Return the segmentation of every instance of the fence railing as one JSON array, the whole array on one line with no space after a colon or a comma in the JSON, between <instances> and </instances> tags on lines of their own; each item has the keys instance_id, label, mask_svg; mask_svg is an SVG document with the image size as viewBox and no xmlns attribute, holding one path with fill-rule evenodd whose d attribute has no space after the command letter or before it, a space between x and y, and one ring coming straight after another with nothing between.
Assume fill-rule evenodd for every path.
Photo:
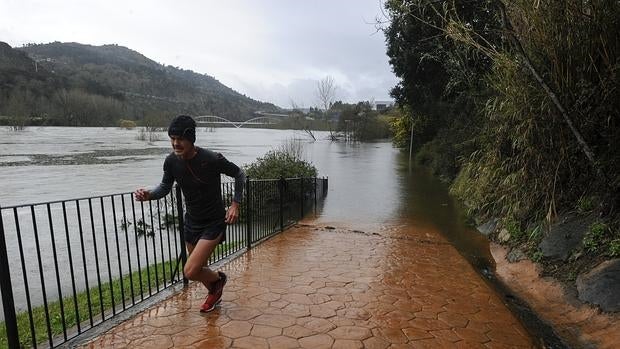
<instances>
[{"instance_id":1,"label":"fence railing","mask_svg":"<svg viewBox=\"0 0 620 349\"><path fill-rule=\"evenodd\" d=\"M0 207L0 291L2 296L0 326L0 348L41 347L56 347L167 289L181 282L187 283L182 274L186 256L183 234L183 202L180 187L158 201L136 202L131 193L125 193L59 201L4 207ZM326 194L328 182L326 178L293 178L274 180L247 180L239 221L227 227L225 243L218 246L208 262L213 263L246 249L301 219L306 213L319 211ZM222 183L222 192L225 205L231 204L234 183Z\"/></svg>"}]
</instances>

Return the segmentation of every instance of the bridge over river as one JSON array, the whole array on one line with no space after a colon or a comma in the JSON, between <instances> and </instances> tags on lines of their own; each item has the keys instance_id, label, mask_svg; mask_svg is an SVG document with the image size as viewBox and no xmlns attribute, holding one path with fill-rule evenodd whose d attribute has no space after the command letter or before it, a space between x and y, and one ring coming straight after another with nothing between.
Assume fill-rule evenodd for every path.
<instances>
[{"instance_id":1,"label":"bridge over river","mask_svg":"<svg viewBox=\"0 0 620 349\"><path fill-rule=\"evenodd\" d=\"M259 112L254 113L258 116L245 121L233 121L219 116L211 115L207 115L197 116L194 118L198 125L199 126L209 126L222 125L227 126L229 125L238 128L249 125L254 126L262 126L273 125L278 123L288 116L287 114L268 113L259 111Z\"/></svg>"}]
</instances>

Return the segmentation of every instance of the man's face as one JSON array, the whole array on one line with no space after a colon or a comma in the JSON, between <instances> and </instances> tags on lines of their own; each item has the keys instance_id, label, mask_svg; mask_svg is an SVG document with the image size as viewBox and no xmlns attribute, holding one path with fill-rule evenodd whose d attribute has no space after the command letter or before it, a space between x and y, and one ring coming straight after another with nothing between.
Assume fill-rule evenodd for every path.
<instances>
[{"instance_id":1,"label":"man's face","mask_svg":"<svg viewBox=\"0 0 620 349\"><path fill-rule=\"evenodd\" d=\"M176 136L170 136L171 144L176 155L184 159L188 159L193 155L194 145L188 140L182 137Z\"/></svg>"}]
</instances>

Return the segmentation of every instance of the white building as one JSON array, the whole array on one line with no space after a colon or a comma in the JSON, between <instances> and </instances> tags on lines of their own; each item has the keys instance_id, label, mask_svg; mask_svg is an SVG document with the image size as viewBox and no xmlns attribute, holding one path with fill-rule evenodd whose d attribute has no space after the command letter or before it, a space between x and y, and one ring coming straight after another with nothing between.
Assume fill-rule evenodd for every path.
<instances>
[{"instance_id":1,"label":"white building","mask_svg":"<svg viewBox=\"0 0 620 349\"><path fill-rule=\"evenodd\" d=\"M375 110L380 111L393 107L395 103L394 101L375 101L373 106Z\"/></svg>"}]
</instances>

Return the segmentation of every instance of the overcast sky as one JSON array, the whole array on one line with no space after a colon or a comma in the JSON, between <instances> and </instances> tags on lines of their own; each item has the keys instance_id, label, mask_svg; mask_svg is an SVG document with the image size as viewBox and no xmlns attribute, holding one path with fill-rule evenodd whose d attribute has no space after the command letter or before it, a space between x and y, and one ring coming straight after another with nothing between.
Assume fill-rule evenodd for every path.
<instances>
[{"instance_id":1,"label":"overcast sky","mask_svg":"<svg viewBox=\"0 0 620 349\"><path fill-rule=\"evenodd\" d=\"M15 47L28 43L75 42L94 45L117 44L133 49L158 62L213 76L226 85L252 98L277 104L282 107L290 107L292 102L301 107L317 106L316 83L327 75L332 76L337 85L337 99L349 102L364 100L389 100L389 91L397 80L391 71L385 51L384 33L375 31L374 20L382 13L380 0L248 0L238 1L184 0L172 1L146 0L102 1L68 0L0 0L0 39Z\"/></svg>"}]
</instances>

